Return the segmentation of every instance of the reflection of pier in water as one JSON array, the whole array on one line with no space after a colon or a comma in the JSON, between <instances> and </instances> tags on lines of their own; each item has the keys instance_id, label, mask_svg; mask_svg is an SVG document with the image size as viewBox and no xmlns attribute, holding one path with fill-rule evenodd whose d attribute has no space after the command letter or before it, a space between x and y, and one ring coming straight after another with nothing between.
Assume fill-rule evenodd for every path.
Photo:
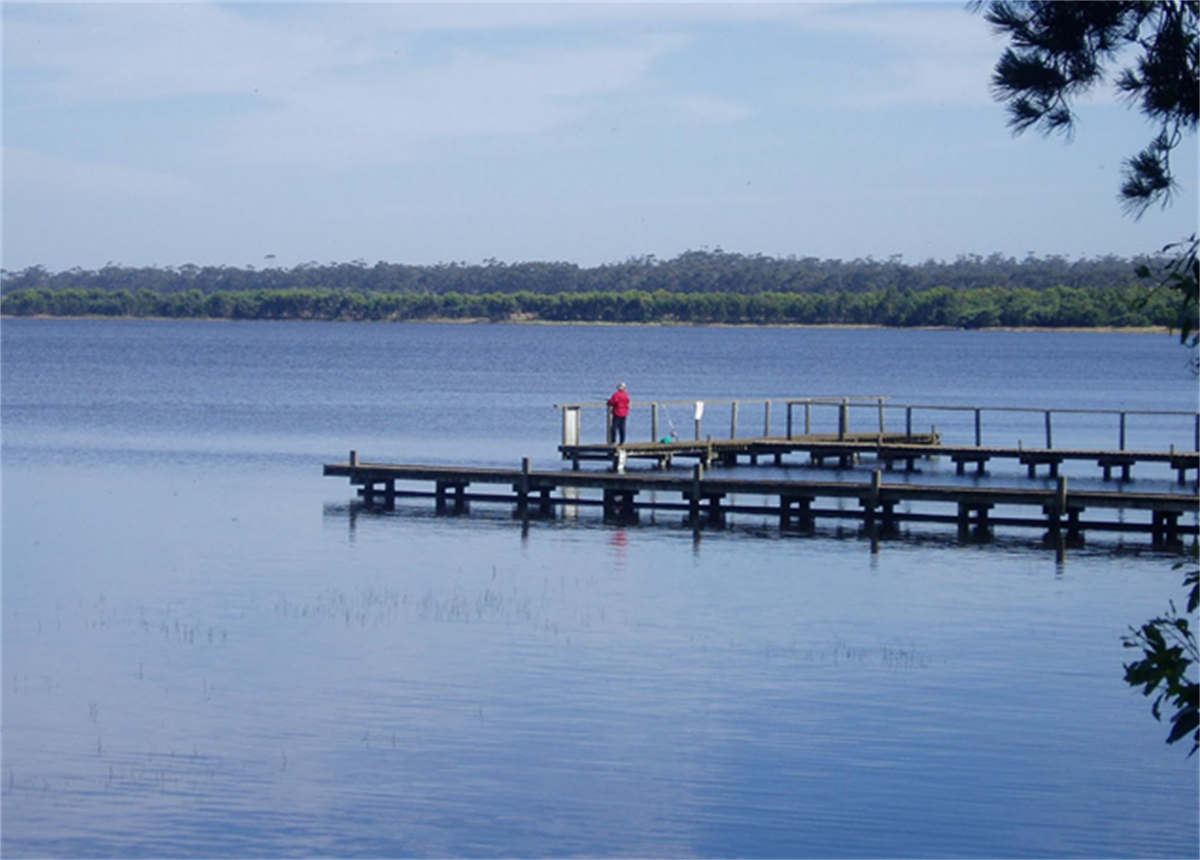
<instances>
[{"instance_id":1,"label":"reflection of pier in water","mask_svg":"<svg viewBox=\"0 0 1200 860\"><path fill-rule=\"evenodd\" d=\"M576 516L582 508L598 508L606 521L636 521L642 511L678 511L694 529L722 526L730 515L753 515L774 519L782 530L812 531L821 520L851 520L872 536L898 535L903 524L928 524L953 527L963 539L989 539L997 528L1039 529L1068 543L1081 542L1086 531L1147 534L1154 546L1180 545L1186 535L1196 535L1197 527L1179 521L1198 509L1195 494L1069 489L1067 477L1059 476L1052 487L1027 488L944 485L938 486L885 482L881 470L873 470L868 481L819 481L711 476L699 463L688 473L645 470L631 472L563 470L553 471L531 470L527 458L518 469L363 463L353 451L348 462L324 465L324 475L348 478L365 506L395 511L399 499L432 498L437 514L467 514L474 504L508 505L522 519Z\"/></svg>"}]
</instances>

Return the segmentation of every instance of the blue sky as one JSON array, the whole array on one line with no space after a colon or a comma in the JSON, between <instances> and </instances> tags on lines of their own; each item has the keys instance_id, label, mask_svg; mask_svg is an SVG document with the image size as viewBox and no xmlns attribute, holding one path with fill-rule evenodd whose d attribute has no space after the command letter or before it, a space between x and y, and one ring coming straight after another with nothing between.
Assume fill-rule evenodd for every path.
<instances>
[{"instance_id":1,"label":"blue sky","mask_svg":"<svg viewBox=\"0 0 1200 860\"><path fill-rule=\"evenodd\" d=\"M1154 129L1109 91L1082 102L1074 140L1029 133L1014 139L987 85L1003 43L961 3L230 3L3 3L3 268L93 269L113 264L271 266L355 261L416 263L550 260L590 266L651 255L663 260L699 248L779 257L945 259L972 254L1095 256L1149 252L1197 231L1197 142L1190 138L1175 161L1182 188L1173 206L1133 220L1117 204L1121 162L1148 142Z\"/></svg>"}]
</instances>

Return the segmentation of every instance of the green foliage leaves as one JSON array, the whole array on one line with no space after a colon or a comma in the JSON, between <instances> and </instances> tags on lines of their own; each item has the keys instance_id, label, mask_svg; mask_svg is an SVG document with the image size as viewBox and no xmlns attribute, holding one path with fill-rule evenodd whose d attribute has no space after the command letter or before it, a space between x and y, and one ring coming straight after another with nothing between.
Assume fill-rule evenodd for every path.
<instances>
[{"instance_id":1,"label":"green foliage leaves","mask_svg":"<svg viewBox=\"0 0 1200 860\"><path fill-rule=\"evenodd\" d=\"M1175 710L1169 720L1171 726L1166 741L1171 744L1192 736L1193 744L1189 757L1200 748L1200 687L1195 679L1188 676L1189 669L1200 661L1195 635L1187 617L1179 616L1172 601L1168 613L1147 622L1122 639L1126 648L1141 648L1143 658L1125 665L1125 680L1130 686L1141 687L1145 697L1154 696L1151 709L1155 718L1161 721L1164 703ZM1187 604L1187 614L1194 614L1200 601L1200 569L1188 571L1184 579L1184 586L1190 588Z\"/></svg>"},{"instance_id":2,"label":"green foliage leaves","mask_svg":"<svg viewBox=\"0 0 1200 860\"><path fill-rule=\"evenodd\" d=\"M1197 255L1199 242L1197 233L1185 242L1172 244L1163 248L1162 253L1168 255L1165 261L1154 267L1144 264L1137 267L1136 272L1139 278L1154 280L1156 283L1151 292L1165 290L1176 293L1176 313L1171 328L1179 331L1181 343L1196 347L1200 342L1200 323L1197 318L1200 305L1200 262Z\"/></svg>"},{"instance_id":3,"label":"green foliage leaves","mask_svg":"<svg viewBox=\"0 0 1200 860\"><path fill-rule=\"evenodd\" d=\"M1054 1L1020 3L1001 1L984 4L986 20L1011 42L995 66L992 82L994 97L1007 104L1010 126L1019 134L1029 129L1070 134L1076 124L1071 104L1105 79L1107 67L1114 62L1130 62L1113 77L1117 90L1159 128L1144 150L1126 160L1120 197L1131 214L1140 215L1156 202L1168 203L1174 184L1170 158L1186 132L1195 132L1200 108L1200 2L1117 2L1087 3Z\"/></svg>"},{"instance_id":4,"label":"green foliage leaves","mask_svg":"<svg viewBox=\"0 0 1200 860\"><path fill-rule=\"evenodd\" d=\"M458 293L358 293L311 290L264 290L167 293L63 289L16 290L3 297L0 311L9 316L86 316L285 320L367 320L384 321L480 319L506 321L728 324L868 325L895 327L945 327L968 328L1015 327L1059 328L1168 326L1176 320L1169 296L1128 289L1078 288L1063 287L1044 290L989 288L958 290L940 287L921 291L886 290L856 293L688 293L639 291L542 294L527 292L465 295Z\"/></svg>"}]
</instances>

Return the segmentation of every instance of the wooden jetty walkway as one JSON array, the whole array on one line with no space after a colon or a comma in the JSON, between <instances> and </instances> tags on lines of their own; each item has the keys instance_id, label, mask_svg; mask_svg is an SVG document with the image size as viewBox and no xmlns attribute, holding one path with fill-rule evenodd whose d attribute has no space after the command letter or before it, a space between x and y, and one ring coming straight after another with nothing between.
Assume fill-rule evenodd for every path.
<instances>
[{"instance_id":1,"label":"wooden jetty walkway","mask_svg":"<svg viewBox=\"0 0 1200 860\"><path fill-rule=\"evenodd\" d=\"M864 457L872 457L890 472L901 462L909 472L914 470L918 460L944 456L955 464L957 474L965 475L969 467L978 475L984 475L991 460L1013 460L1026 468L1029 479L1037 477L1042 466L1050 478L1057 478L1065 461L1096 463L1105 481L1112 481L1114 471L1119 471L1120 480L1129 481L1134 464L1163 463L1175 472L1178 485L1186 485L1188 472L1200 472L1200 452L1005 447L943 444L937 434L859 434L843 436L814 434L789 438L779 437L693 442L628 443L622 446L606 444L560 446L560 452L577 470L584 461L602 461L621 472L629 460L651 460L660 468L669 468L675 460L691 459L707 467L717 466L758 465L764 460L777 467L788 465L794 455L806 455L810 463L820 467L833 460L843 470L861 462Z\"/></svg>"},{"instance_id":2,"label":"wooden jetty walkway","mask_svg":"<svg viewBox=\"0 0 1200 860\"><path fill-rule=\"evenodd\" d=\"M831 460L844 470L870 456L890 471L900 462L911 472L921 458L949 457L960 476L969 469L982 476L992 460L1011 460L1025 467L1031 479L1043 467L1050 478L1057 478L1065 462L1095 463L1105 480L1131 481L1134 465L1161 464L1174 471L1178 485L1186 484L1189 473L1195 472L1200 481L1200 412L1079 409L1046 409L897 404L882 396L790 398L781 400L686 401L633 403L630 422L640 410L642 431L649 430L649 439L616 446L608 442L607 411L603 403L560 404L562 427L561 457L578 470L585 461L600 461L620 472L630 460L649 460L660 468L668 468L677 460L692 460L706 467L767 464L781 467L797 454L819 467ZM1068 419L1110 422L1114 439L1110 447L1064 448L1054 446L1056 416L1060 423ZM1152 448L1147 444L1131 447L1131 437L1150 438L1163 422L1171 422L1178 442ZM714 437L702 424L727 409L728 433ZM685 412L692 417L691 438L683 438L671 417L671 406L681 418ZM851 410L871 412L871 429L852 429ZM924 432L913 429L919 417L951 419ZM745 434L746 415L761 416L762 434ZM596 441L584 442L584 414L596 416L589 424ZM1013 436L1017 424L1035 440L1032 446ZM985 417L989 436L1007 435L1005 442L985 441ZM903 430L895 429L897 413L903 416ZM828 425L816 432L814 417ZM785 427L776 426L782 412Z\"/></svg>"},{"instance_id":3,"label":"wooden jetty walkway","mask_svg":"<svg viewBox=\"0 0 1200 860\"><path fill-rule=\"evenodd\" d=\"M869 481L810 481L713 477L698 463L689 474L647 470L630 472L569 470L553 471L531 470L528 458L516 469L365 463L352 451L348 462L324 465L324 476L347 477L365 504L393 510L400 498L433 498L437 512L463 514L474 503L510 504L518 517L554 516L556 509L598 506L606 519L634 519L643 510L679 511L694 528L722 525L729 514L765 515L776 519L782 529L812 530L822 519L857 520L871 534L888 535L905 523L932 523L954 526L963 538L988 539L998 527L1034 528L1070 541L1081 541L1089 531L1144 533L1155 546L1178 545L1187 534L1196 539L1197 527L1179 521L1197 510L1197 496L1185 493L1143 493L1068 489L1067 478L1060 476L1052 488L932 486L884 482L882 470L872 471ZM1122 511L1118 517L1094 516L1101 511Z\"/></svg>"}]
</instances>

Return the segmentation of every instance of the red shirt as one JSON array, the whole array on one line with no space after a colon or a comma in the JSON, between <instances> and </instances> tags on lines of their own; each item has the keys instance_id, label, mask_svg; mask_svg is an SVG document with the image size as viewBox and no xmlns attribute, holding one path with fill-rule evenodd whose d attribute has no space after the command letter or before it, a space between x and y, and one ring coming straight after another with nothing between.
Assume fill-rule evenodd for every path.
<instances>
[{"instance_id":1,"label":"red shirt","mask_svg":"<svg viewBox=\"0 0 1200 860\"><path fill-rule=\"evenodd\" d=\"M624 417L628 416L630 407L630 398L626 391L622 390L617 390L607 401L608 406L612 409L612 413L614 417Z\"/></svg>"}]
</instances>

